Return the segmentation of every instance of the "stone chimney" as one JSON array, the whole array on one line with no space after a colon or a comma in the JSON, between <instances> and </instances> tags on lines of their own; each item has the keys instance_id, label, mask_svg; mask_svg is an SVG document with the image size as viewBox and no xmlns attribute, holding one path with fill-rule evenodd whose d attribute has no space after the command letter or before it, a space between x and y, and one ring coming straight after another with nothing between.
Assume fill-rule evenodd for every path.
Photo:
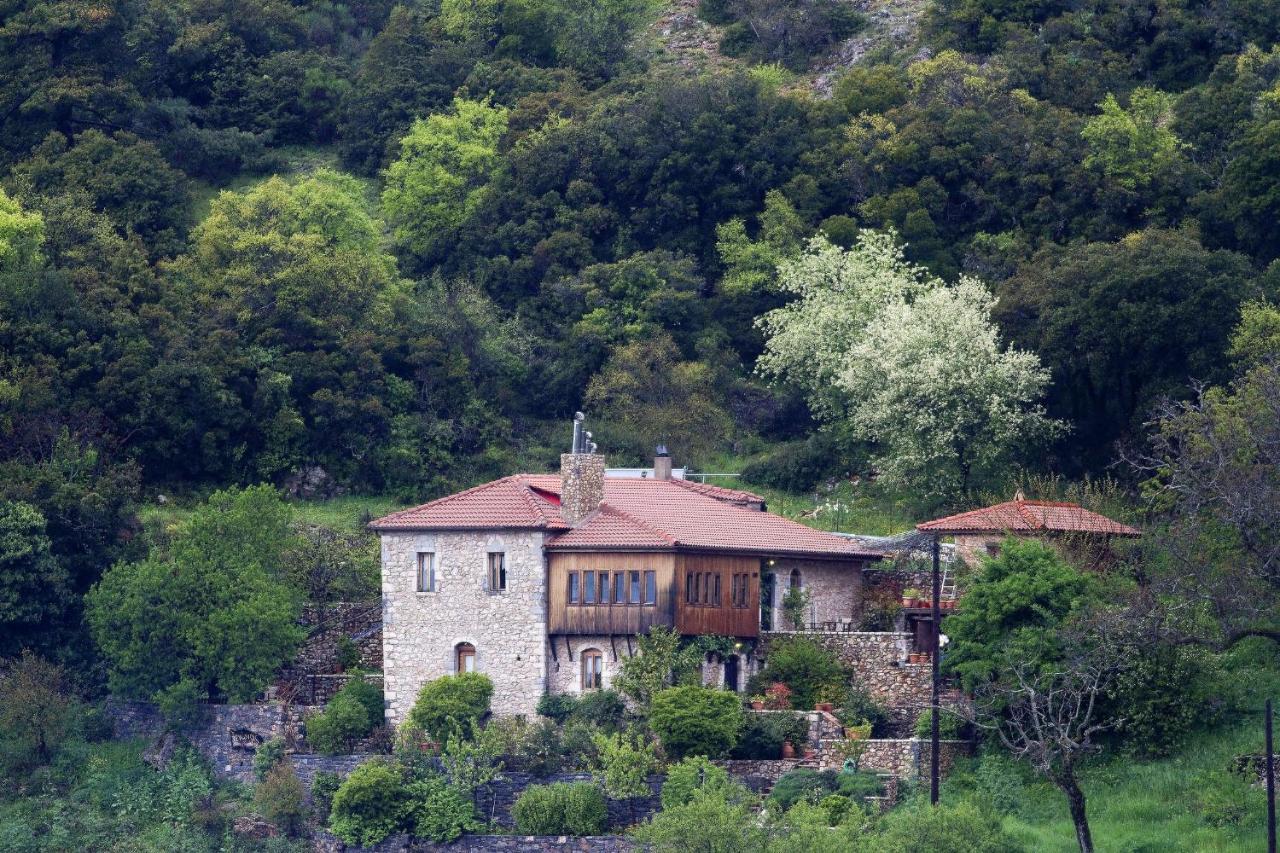
<instances>
[{"instance_id":1,"label":"stone chimney","mask_svg":"<svg viewBox=\"0 0 1280 853\"><path fill-rule=\"evenodd\" d=\"M653 467L654 473L654 478L658 480L670 480L672 477L672 461L665 445L661 444L657 446Z\"/></svg>"},{"instance_id":2,"label":"stone chimney","mask_svg":"<svg viewBox=\"0 0 1280 853\"><path fill-rule=\"evenodd\" d=\"M561 455L561 515L566 522L575 526L586 517L599 509L604 497L604 485L605 459L603 455L592 453L567 453Z\"/></svg>"},{"instance_id":3,"label":"stone chimney","mask_svg":"<svg viewBox=\"0 0 1280 853\"><path fill-rule=\"evenodd\" d=\"M575 526L592 513L598 510L603 500L605 461L603 455L598 454L590 433L583 430L584 415L579 411L574 417L572 451L561 455L561 516L569 524Z\"/></svg>"}]
</instances>

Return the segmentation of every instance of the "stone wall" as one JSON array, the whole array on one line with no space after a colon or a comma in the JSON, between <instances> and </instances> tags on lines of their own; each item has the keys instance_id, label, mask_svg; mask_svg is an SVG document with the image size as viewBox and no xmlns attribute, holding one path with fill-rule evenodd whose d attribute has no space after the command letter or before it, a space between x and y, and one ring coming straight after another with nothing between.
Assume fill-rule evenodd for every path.
<instances>
[{"instance_id":1,"label":"stone wall","mask_svg":"<svg viewBox=\"0 0 1280 853\"><path fill-rule=\"evenodd\" d=\"M809 591L811 604L805 617L806 624L843 620L855 620L860 612L862 563L809 560L794 558L779 558L768 569L774 576L772 624L776 630L789 630L793 626L782 609L782 601L788 590L792 570L799 571L801 587Z\"/></svg>"},{"instance_id":2,"label":"stone wall","mask_svg":"<svg viewBox=\"0 0 1280 853\"><path fill-rule=\"evenodd\" d=\"M317 676L332 676L340 672L337 656L338 639L345 636L353 641L360 653L360 669L379 673L383 667L382 606L380 599L372 602L339 602L323 606L309 605L304 609L301 622L310 632L293 662L282 671L276 680L274 695L295 704L324 704L337 689L316 691L317 686L325 683Z\"/></svg>"},{"instance_id":3,"label":"stone wall","mask_svg":"<svg viewBox=\"0 0 1280 853\"><path fill-rule=\"evenodd\" d=\"M527 773L504 773L501 777L477 791L475 797L477 814L481 820L494 822L505 827L514 826L510 811L522 792L531 785L546 785L558 782L591 782L591 774L556 774L545 777L537 777ZM624 800L607 800L610 828L620 829L648 819L661 808L659 794L665 776L655 775L648 778L650 792L648 796Z\"/></svg>"},{"instance_id":4,"label":"stone wall","mask_svg":"<svg viewBox=\"0 0 1280 853\"><path fill-rule=\"evenodd\" d=\"M385 687L389 721L397 723L405 718L423 683L456 671L456 645L469 642L476 648L475 669L494 680L492 707L495 713L532 715L546 685L546 596L542 533L534 531L503 530L466 532L382 533L383 640ZM417 592L417 553L434 553L437 589L430 592ZM488 553L506 553L507 590L489 591Z\"/></svg>"},{"instance_id":5,"label":"stone wall","mask_svg":"<svg viewBox=\"0 0 1280 853\"><path fill-rule=\"evenodd\" d=\"M928 740L912 739L874 739L866 741L866 748L859 760L858 767L863 771L889 774L901 778L929 777L930 773L930 744ZM973 746L969 741L945 740L940 743L940 773L945 776L949 772L957 757L970 754ZM825 748L821 753L821 768L839 770L843 763Z\"/></svg>"},{"instance_id":6,"label":"stone wall","mask_svg":"<svg viewBox=\"0 0 1280 853\"><path fill-rule=\"evenodd\" d=\"M547 668L547 692L578 695L582 693L582 671L581 655L584 650L593 649L601 651L603 659L603 687L610 687L614 678L620 671L622 661L629 657L627 637L611 637L604 635L590 635L574 636L561 635L548 639Z\"/></svg>"},{"instance_id":7,"label":"stone wall","mask_svg":"<svg viewBox=\"0 0 1280 853\"><path fill-rule=\"evenodd\" d=\"M637 848L635 842L625 836L592 836L576 837L554 836L478 835L468 835L446 845L414 840L402 835L394 836L371 848L352 848L325 831L312 840L313 853L341 853L358 850L364 853L447 853L633 853Z\"/></svg>"}]
</instances>

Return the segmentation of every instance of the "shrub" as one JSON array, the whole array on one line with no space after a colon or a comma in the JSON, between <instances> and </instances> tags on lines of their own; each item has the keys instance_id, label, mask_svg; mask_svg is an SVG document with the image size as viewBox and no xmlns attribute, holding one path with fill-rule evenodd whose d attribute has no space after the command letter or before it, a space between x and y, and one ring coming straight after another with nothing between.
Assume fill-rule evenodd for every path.
<instances>
[{"instance_id":1,"label":"shrub","mask_svg":"<svg viewBox=\"0 0 1280 853\"><path fill-rule=\"evenodd\" d=\"M854 686L845 691L843 700L839 704L839 712L838 717L843 725L855 726L865 722L871 723L871 733L873 737L882 737L886 735L891 724L891 718L887 708L861 687Z\"/></svg>"},{"instance_id":2,"label":"shrub","mask_svg":"<svg viewBox=\"0 0 1280 853\"><path fill-rule=\"evenodd\" d=\"M368 728L361 736L366 736L375 728L385 721L385 705L383 691L380 686L365 680L362 676L357 674L346 683L337 695L344 695L352 697L365 708L369 719Z\"/></svg>"},{"instance_id":3,"label":"shrub","mask_svg":"<svg viewBox=\"0 0 1280 853\"><path fill-rule=\"evenodd\" d=\"M786 637L770 644L764 670L752 679L753 684L766 685L778 682L786 684L792 692L791 702L795 708L812 709L820 690L829 685L848 685L852 674L839 661L836 656L809 637ZM750 692L756 692L757 687L750 687Z\"/></svg>"},{"instance_id":4,"label":"shrub","mask_svg":"<svg viewBox=\"0 0 1280 853\"><path fill-rule=\"evenodd\" d=\"M579 782L529 786L519 797L512 808L512 814L518 832L533 835L599 835L607 826L607 805L600 789L591 783Z\"/></svg>"},{"instance_id":5,"label":"shrub","mask_svg":"<svg viewBox=\"0 0 1280 853\"><path fill-rule=\"evenodd\" d=\"M347 844L365 846L376 844L397 830L405 821L412 806L407 788L398 769L387 762L374 760L358 766L337 789L332 798L329 825L330 830Z\"/></svg>"},{"instance_id":6,"label":"shrub","mask_svg":"<svg viewBox=\"0 0 1280 853\"><path fill-rule=\"evenodd\" d=\"M284 760L286 752L284 739L277 736L267 740L260 745L255 752L253 759L253 765L255 777L260 782L264 780L272 769Z\"/></svg>"},{"instance_id":7,"label":"shrub","mask_svg":"<svg viewBox=\"0 0 1280 853\"><path fill-rule=\"evenodd\" d=\"M836 791L837 783L837 774L831 770L821 772L810 769L800 768L787 773L780 778L774 786L769 799L780 812L785 811L798 802L805 801L816 803L824 797Z\"/></svg>"},{"instance_id":8,"label":"shrub","mask_svg":"<svg viewBox=\"0 0 1280 853\"><path fill-rule=\"evenodd\" d=\"M426 731L436 742L445 743L456 725L464 737L472 737L481 718L488 712L493 690L492 681L485 675L478 673L459 673L434 680L424 685L409 716L411 724Z\"/></svg>"},{"instance_id":9,"label":"shrub","mask_svg":"<svg viewBox=\"0 0 1280 853\"><path fill-rule=\"evenodd\" d=\"M462 833L477 830L480 825L476 818L473 802L462 790L439 777L429 777L410 783L406 788L409 801L406 827L415 837L439 843L455 841Z\"/></svg>"},{"instance_id":10,"label":"shrub","mask_svg":"<svg viewBox=\"0 0 1280 853\"><path fill-rule=\"evenodd\" d=\"M853 800L849 797L841 794L831 794L820 800L817 805L826 813L828 825L836 826L844 819L854 806Z\"/></svg>"},{"instance_id":11,"label":"shrub","mask_svg":"<svg viewBox=\"0 0 1280 853\"><path fill-rule=\"evenodd\" d=\"M774 683L767 688L764 694L765 700L765 708L769 710L787 710L791 709L791 691L785 684L779 683Z\"/></svg>"},{"instance_id":12,"label":"shrub","mask_svg":"<svg viewBox=\"0 0 1280 853\"><path fill-rule=\"evenodd\" d=\"M781 608L792 628L799 631L805 628L811 596L809 589L802 587L790 587L784 595L781 602Z\"/></svg>"},{"instance_id":13,"label":"shrub","mask_svg":"<svg viewBox=\"0 0 1280 853\"><path fill-rule=\"evenodd\" d=\"M746 466L741 473L744 481L790 492L799 493L810 492L826 477L835 472L833 465L838 453L835 443L826 433L819 432L804 440L789 442L779 445L766 456Z\"/></svg>"},{"instance_id":14,"label":"shrub","mask_svg":"<svg viewBox=\"0 0 1280 853\"><path fill-rule=\"evenodd\" d=\"M295 835L302 826L305 816L305 790L292 765L286 761L272 766L254 792L255 807L269 820L273 821L286 835Z\"/></svg>"},{"instance_id":15,"label":"shrub","mask_svg":"<svg viewBox=\"0 0 1280 853\"><path fill-rule=\"evenodd\" d=\"M695 686L682 686L661 691L653 697L650 716L651 725L668 755L678 758L688 755L723 756L735 745L744 723L739 697L731 692Z\"/></svg>"},{"instance_id":16,"label":"shrub","mask_svg":"<svg viewBox=\"0 0 1280 853\"><path fill-rule=\"evenodd\" d=\"M880 796L884 794L884 783L877 774L866 772L839 772L836 777L836 792L840 795L848 798L853 802L860 803L865 797Z\"/></svg>"},{"instance_id":17,"label":"shrub","mask_svg":"<svg viewBox=\"0 0 1280 853\"><path fill-rule=\"evenodd\" d=\"M608 735L597 734L593 739L599 756L595 773L596 780L610 796L616 799L627 799L650 794L647 777L657 764L652 744L642 736L631 737L622 733Z\"/></svg>"},{"instance_id":18,"label":"shrub","mask_svg":"<svg viewBox=\"0 0 1280 853\"><path fill-rule=\"evenodd\" d=\"M751 794L739 784L731 782L725 789L696 789L687 803L664 809L634 832L635 839L657 853L673 851L758 851L766 848L765 834L750 806Z\"/></svg>"},{"instance_id":19,"label":"shrub","mask_svg":"<svg viewBox=\"0 0 1280 853\"><path fill-rule=\"evenodd\" d=\"M612 690L594 690L586 693L579 699L572 715L576 718L607 730L615 730L621 725L626 709L625 703L620 694Z\"/></svg>"},{"instance_id":20,"label":"shrub","mask_svg":"<svg viewBox=\"0 0 1280 853\"><path fill-rule=\"evenodd\" d=\"M1225 703L1219 698L1225 693L1221 671L1215 659L1202 650L1166 645L1146 646L1129 658L1106 697L1110 715L1123 721L1117 732L1126 752L1146 758L1165 756L1182 746L1195 727L1211 727L1222 715Z\"/></svg>"},{"instance_id":21,"label":"shrub","mask_svg":"<svg viewBox=\"0 0 1280 853\"><path fill-rule=\"evenodd\" d=\"M75 735L80 705L71 692L67 674L61 666L47 661L25 650L22 655L0 674L0 771L16 774L49 763L57 751Z\"/></svg>"},{"instance_id":22,"label":"shrub","mask_svg":"<svg viewBox=\"0 0 1280 853\"><path fill-rule=\"evenodd\" d=\"M922 805L918 807L897 809L889 813L880 824L880 833L869 841L867 849L876 853L913 853L917 851L932 853L967 853L978 850L988 853L1015 853L1023 848L1003 830L998 816L969 802L961 801L954 804L943 803L937 806Z\"/></svg>"},{"instance_id":23,"label":"shrub","mask_svg":"<svg viewBox=\"0 0 1280 853\"><path fill-rule=\"evenodd\" d=\"M312 782L311 791L313 810L317 823L323 825L328 823L333 797L335 793L342 784L342 779L338 774L325 771L318 771Z\"/></svg>"},{"instance_id":24,"label":"shrub","mask_svg":"<svg viewBox=\"0 0 1280 853\"><path fill-rule=\"evenodd\" d=\"M537 713L552 720L557 723L562 724L573 714L577 707L578 701L576 697L570 694L557 694L545 693L540 699L536 709Z\"/></svg>"},{"instance_id":25,"label":"shrub","mask_svg":"<svg viewBox=\"0 0 1280 853\"><path fill-rule=\"evenodd\" d=\"M306 739L317 751L330 755L340 754L351 749L370 729L367 709L353 696L340 693L331 700L323 711L306 721Z\"/></svg>"},{"instance_id":26,"label":"shrub","mask_svg":"<svg viewBox=\"0 0 1280 853\"><path fill-rule=\"evenodd\" d=\"M661 790L661 802L663 810L687 804L693 797L695 791L702 789L713 791L720 791L728 788L734 783L726 770L711 763L706 757L694 756L683 760L668 768L667 776Z\"/></svg>"},{"instance_id":27,"label":"shrub","mask_svg":"<svg viewBox=\"0 0 1280 853\"><path fill-rule=\"evenodd\" d=\"M339 637L336 644L336 662L341 670L346 671L357 668L361 661L361 654L359 648L351 638L345 635Z\"/></svg>"},{"instance_id":28,"label":"shrub","mask_svg":"<svg viewBox=\"0 0 1280 853\"><path fill-rule=\"evenodd\" d=\"M738 743L729 754L731 758L765 760L778 758L784 741L798 748L805 746L808 740L808 721L804 716L792 714L748 714Z\"/></svg>"},{"instance_id":29,"label":"shrub","mask_svg":"<svg viewBox=\"0 0 1280 853\"><path fill-rule=\"evenodd\" d=\"M943 709L939 717L939 730L941 739L959 739L961 732L961 719L954 714ZM926 709L917 718L915 729L916 738L931 739L932 709Z\"/></svg>"}]
</instances>

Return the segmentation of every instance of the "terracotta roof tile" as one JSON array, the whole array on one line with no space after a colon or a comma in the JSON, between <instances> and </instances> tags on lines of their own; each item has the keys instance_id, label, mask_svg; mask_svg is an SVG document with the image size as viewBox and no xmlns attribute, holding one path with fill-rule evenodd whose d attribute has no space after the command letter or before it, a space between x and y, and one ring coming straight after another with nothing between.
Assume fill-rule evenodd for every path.
<instances>
[{"instance_id":1,"label":"terracotta roof tile","mask_svg":"<svg viewBox=\"0 0 1280 853\"><path fill-rule=\"evenodd\" d=\"M1142 535L1139 530L1086 509L1076 504L1016 499L1011 501L934 520L917 525L917 530L940 533L995 532L1023 532L1080 533L1135 537Z\"/></svg>"},{"instance_id":2,"label":"terracotta roof tile","mask_svg":"<svg viewBox=\"0 0 1280 853\"><path fill-rule=\"evenodd\" d=\"M513 528L545 529L554 536L547 547L560 550L603 549L705 549L743 553L807 555L830 558L879 558L878 554L849 539L827 533L745 505L757 502L759 495L682 481L605 477L602 509L571 529L559 516L560 476L523 474L504 478L379 519L369 526L375 530Z\"/></svg>"}]
</instances>

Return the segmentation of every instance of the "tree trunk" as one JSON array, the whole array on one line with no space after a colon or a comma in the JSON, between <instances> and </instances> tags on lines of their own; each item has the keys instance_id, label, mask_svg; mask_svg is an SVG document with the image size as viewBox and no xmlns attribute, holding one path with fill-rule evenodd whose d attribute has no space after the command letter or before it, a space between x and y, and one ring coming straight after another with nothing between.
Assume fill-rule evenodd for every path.
<instances>
[{"instance_id":1,"label":"tree trunk","mask_svg":"<svg viewBox=\"0 0 1280 853\"><path fill-rule=\"evenodd\" d=\"M1067 797L1070 812L1075 828L1078 843L1081 853L1093 853L1094 849L1086 812L1086 799L1075 778L1074 773L1066 773L1057 780L1058 785Z\"/></svg>"}]
</instances>

